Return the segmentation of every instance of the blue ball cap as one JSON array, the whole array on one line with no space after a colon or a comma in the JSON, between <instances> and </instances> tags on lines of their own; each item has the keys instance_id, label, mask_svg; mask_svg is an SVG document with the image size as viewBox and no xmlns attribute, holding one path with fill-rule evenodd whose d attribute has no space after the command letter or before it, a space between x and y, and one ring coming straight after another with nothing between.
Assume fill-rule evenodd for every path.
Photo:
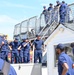
<instances>
[{"instance_id":1,"label":"blue ball cap","mask_svg":"<svg viewBox=\"0 0 74 75\"><path fill-rule=\"evenodd\" d=\"M56 3L59 3L59 0L57 0Z\"/></svg>"},{"instance_id":2,"label":"blue ball cap","mask_svg":"<svg viewBox=\"0 0 74 75\"><path fill-rule=\"evenodd\" d=\"M49 5L53 5L51 2Z\"/></svg>"},{"instance_id":3,"label":"blue ball cap","mask_svg":"<svg viewBox=\"0 0 74 75\"><path fill-rule=\"evenodd\" d=\"M15 40L18 40L18 38L15 38Z\"/></svg>"},{"instance_id":4,"label":"blue ball cap","mask_svg":"<svg viewBox=\"0 0 74 75\"><path fill-rule=\"evenodd\" d=\"M39 37L41 35L36 35L36 37Z\"/></svg>"},{"instance_id":5,"label":"blue ball cap","mask_svg":"<svg viewBox=\"0 0 74 75\"><path fill-rule=\"evenodd\" d=\"M58 44L56 48L57 49L64 49L66 47L62 44Z\"/></svg>"},{"instance_id":6,"label":"blue ball cap","mask_svg":"<svg viewBox=\"0 0 74 75\"><path fill-rule=\"evenodd\" d=\"M27 39L28 38L24 38L22 39L23 41Z\"/></svg>"},{"instance_id":7,"label":"blue ball cap","mask_svg":"<svg viewBox=\"0 0 74 75\"><path fill-rule=\"evenodd\" d=\"M43 6L43 8L46 8L46 6Z\"/></svg>"},{"instance_id":8,"label":"blue ball cap","mask_svg":"<svg viewBox=\"0 0 74 75\"><path fill-rule=\"evenodd\" d=\"M62 3L65 3L65 1L62 1Z\"/></svg>"}]
</instances>

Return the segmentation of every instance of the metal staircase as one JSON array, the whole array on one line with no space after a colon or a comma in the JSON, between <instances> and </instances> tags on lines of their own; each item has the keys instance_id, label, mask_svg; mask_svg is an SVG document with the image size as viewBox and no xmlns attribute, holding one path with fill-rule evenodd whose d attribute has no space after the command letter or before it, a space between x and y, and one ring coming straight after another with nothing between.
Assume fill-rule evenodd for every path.
<instances>
[{"instance_id":1,"label":"metal staircase","mask_svg":"<svg viewBox=\"0 0 74 75\"><path fill-rule=\"evenodd\" d=\"M42 37L42 40L43 38L45 42L47 40L46 37L48 38L54 31L57 27L58 27L59 23L53 22L50 27L46 28L46 29ZM43 51L43 57L42 62L43 64L47 63L47 48L44 53Z\"/></svg>"},{"instance_id":2,"label":"metal staircase","mask_svg":"<svg viewBox=\"0 0 74 75\"><path fill-rule=\"evenodd\" d=\"M44 39L46 41L47 39L45 39L46 36L48 38L55 30L60 25L59 22L57 22L54 20L54 22L45 29L43 29L43 31L41 31L41 35L43 40ZM68 20L66 19L66 21L65 21L65 25L64 25L66 28L68 28L74 31L74 14L71 14L72 17L71 17L72 18L71 21L68 22ZM45 52L43 52L43 59L42 59L42 63L46 63L46 64L43 65L47 65L47 48ZM73 13L74 13L74 9L73 8L74 8L74 4L72 4L68 6L70 7ZM68 14L66 15L66 18L68 18ZM55 14L56 15L56 14ZM59 15L59 14L58 14ZM59 18L58 19L59 19ZM58 21L59 21L59 20ZM47 25L46 25L47 26Z\"/></svg>"}]
</instances>

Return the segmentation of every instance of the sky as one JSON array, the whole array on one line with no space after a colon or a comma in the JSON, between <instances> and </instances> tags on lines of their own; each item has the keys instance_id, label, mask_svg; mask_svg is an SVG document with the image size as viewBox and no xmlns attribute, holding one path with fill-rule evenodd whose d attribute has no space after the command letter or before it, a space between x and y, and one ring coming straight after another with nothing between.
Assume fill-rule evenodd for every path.
<instances>
[{"instance_id":1,"label":"sky","mask_svg":"<svg viewBox=\"0 0 74 75\"><path fill-rule=\"evenodd\" d=\"M22 22L22 21L34 16L39 16L43 9L43 6L47 6L48 8L49 4L49 3L53 3L55 5L56 4L56 0L0 0L0 33L7 34L9 38L9 39L13 39L13 36L14 26L19 23ZM65 2L69 4L74 3L74 0L64 0ZM62 0L59 1L61 2Z\"/></svg>"}]
</instances>

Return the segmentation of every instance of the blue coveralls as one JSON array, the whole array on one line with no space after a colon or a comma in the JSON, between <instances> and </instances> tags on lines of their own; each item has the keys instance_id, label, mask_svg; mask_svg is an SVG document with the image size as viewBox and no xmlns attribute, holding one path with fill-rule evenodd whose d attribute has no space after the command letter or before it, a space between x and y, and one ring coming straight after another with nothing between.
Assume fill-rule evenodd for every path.
<instances>
[{"instance_id":1,"label":"blue coveralls","mask_svg":"<svg viewBox=\"0 0 74 75\"><path fill-rule=\"evenodd\" d=\"M74 47L72 48L73 54L74 56Z\"/></svg>"},{"instance_id":2,"label":"blue coveralls","mask_svg":"<svg viewBox=\"0 0 74 75\"><path fill-rule=\"evenodd\" d=\"M50 23L48 24L52 24L53 22L54 15L53 11L53 7L49 7L48 9L50 18L49 17Z\"/></svg>"},{"instance_id":3,"label":"blue coveralls","mask_svg":"<svg viewBox=\"0 0 74 75\"><path fill-rule=\"evenodd\" d=\"M34 63L37 63L38 58L39 59L39 63L42 63L42 45L45 43L40 39L41 40L36 39L33 43L34 47L35 45L34 56Z\"/></svg>"},{"instance_id":4,"label":"blue coveralls","mask_svg":"<svg viewBox=\"0 0 74 75\"><path fill-rule=\"evenodd\" d=\"M49 7L48 10L49 11L53 10L53 7Z\"/></svg>"},{"instance_id":5,"label":"blue coveralls","mask_svg":"<svg viewBox=\"0 0 74 75\"><path fill-rule=\"evenodd\" d=\"M4 45L2 45L1 50L1 58L7 61L8 63L8 54L9 52L8 41L3 39Z\"/></svg>"},{"instance_id":6,"label":"blue coveralls","mask_svg":"<svg viewBox=\"0 0 74 75\"><path fill-rule=\"evenodd\" d=\"M60 22L58 23L63 24L65 23L66 14L67 10L67 5L64 3L63 5L62 3L59 9L60 18Z\"/></svg>"},{"instance_id":7,"label":"blue coveralls","mask_svg":"<svg viewBox=\"0 0 74 75\"><path fill-rule=\"evenodd\" d=\"M24 63L28 63L29 59L28 61L29 53L28 55L30 48L30 44L28 43L25 47L23 46L27 43L25 42L22 43L23 55L23 59Z\"/></svg>"},{"instance_id":8,"label":"blue coveralls","mask_svg":"<svg viewBox=\"0 0 74 75\"><path fill-rule=\"evenodd\" d=\"M22 43L24 42L21 42L19 46L21 46L21 48L19 52L19 63L23 63L23 50Z\"/></svg>"},{"instance_id":9,"label":"blue coveralls","mask_svg":"<svg viewBox=\"0 0 74 75\"><path fill-rule=\"evenodd\" d=\"M14 60L16 64L17 63L19 62L18 58L19 60L19 55L18 48L20 44L21 43L17 42L14 41L10 43L10 45L12 48L11 54L12 54L11 58L11 62L14 63Z\"/></svg>"},{"instance_id":10,"label":"blue coveralls","mask_svg":"<svg viewBox=\"0 0 74 75\"><path fill-rule=\"evenodd\" d=\"M3 39L1 35L0 38L0 59L1 57L1 53L2 41Z\"/></svg>"},{"instance_id":11,"label":"blue coveralls","mask_svg":"<svg viewBox=\"0 0 74 75\"><path fill-rule=\"evenodd\" d=\"M64 53L66 52L62 52L59 56L58 63L58 71L59 75L61 75L63 70L63 66L62 68L63 63L67 63L69 67L69 69L66 74L67 75L74 75L74 69L72 67L73 62L71 58L66 54Z\"/></svg>"},{"instance_id":12,"label":"blue coveralls","mask_svg":"<svg viewBox=\"0 0 74 75\"><path fill-rule=\"evenodd\" d=\"M10 68L9 73L8 75L17 75L16 72L12 66L10 64ZM0 59L0 69L1 71L4 64L4 60Z\"/></svg>"},{"instance_id":13,"label":"blue coveralls","mask_svg":"<svg viewBox=\"0 0 74 75\"><path fill-rule=\"evenodd\" d=\"M28 62L30 62L30 42L29 44L28 55Z\"/></svg>"},{"instance_id":14,"label":"blue coveralls","mask_svg":"<svg viewBox=\"0 0 74 75\"><path fill-rule=\"evenodd\" d=\"M45 22L47 24L49 20L49 14L47 9L45 10L43 10L42 14L44 14Z\"/></svg>"}]
</instances>

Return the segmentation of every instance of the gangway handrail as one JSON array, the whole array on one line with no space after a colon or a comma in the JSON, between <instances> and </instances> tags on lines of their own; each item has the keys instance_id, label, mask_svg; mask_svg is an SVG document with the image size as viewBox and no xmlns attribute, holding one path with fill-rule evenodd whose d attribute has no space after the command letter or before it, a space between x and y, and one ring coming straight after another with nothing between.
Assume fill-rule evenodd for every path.
<instances>
[{"instance_id":1,"label":"gangway handrail","mask_svg":"<svg viewBox=\"0 0 74 75\"><path fill-rule=\"evenodd\" d=\"M47 25L48 24L48 25L52 25L50 23L51 20L51 15L50 17L48 23L46 24L40 32L39 35L41 34ZM56 16L57 12L59 12L59 7L57 7L57 11L54 16ZM49 14L52 15L51 12L52 14L52 9L50 12L47 13L51 13ZM41 13L40 17L40 19L42 15ZM54 10L54 9L53 8L53 10ZM59 14L58 13L58 15L59 15Z\"/></svg>"},{"instance_id":2,"label":"gangway handrail","mask_svg":"<svg viewBox=\"0 0 74 75\"><path fill-rule=\"evenodd\" d=\"M47 49L43 54L43 58L45 57L46 52L47 54ZM42 39L43 39L50 28L49 28L43 36ZM52 31L50 34L50 36L52 32L53 34L53 31L57 28L59 24L57 24L56 28L53 30ZM66 27L74 31L74 30L65 25L64 26ZM68 6L74 5L74 3L70 4ZM46 59L43 59L43 61L44 60Z\"/></svg>"},{"instance_id":3,"label":"gangway handrail","mask_svg":"<svg viewBox=\"0 0 74 75\"><path fill-rule=\"evenodd\" d=\"M44 37L50 28L52 27L53 23L49 26L52 26L48 28L48 29L42 37L43 39ZM74 5L74 3L70 4L68 6ZM57 11L59 12L59 7L57 8L58 10ZM56 15L56 14L55 13L55 15ZM59 14L58 13L58 15L59 15ZM67 13L67 15L68 15L68 14ZM59 22L58 21L58 23L59 23ZM65 21L65 23L66 23L66 22Z\"/></svg>"},{"instance_id":4,"label":"gangway handrail","mask_svg":"<svg viewBox=\"0 0 74 75\"><path fill-rule=\"evenodd\" d=\"M46 51L42 53L42 63L45 63L44 59L45 61L45 58L44 58L47 52L47 49L44 50ZM48 31L49 31L51 27L52 27L55 22L56 24L55 20L52 24L47 30L41 39L43 39ZM59 24L57 24L57 25L54 29L54 30L52 30L52 31L49 36L50 36L53 31L58 27Z\"/></svg>"},{"instance_id":5,"label":"gangway handrail","mask_svg":"<svg viewBox=\"0 0 74 75\"><path fill-rule=\"evenodd\" d=\"M40 38L43 39L46 34L50 28L50 27L46 30L45 34ZM54 23L54 22L50 25L51 27Z\"/></svg>"},{"instance_id":6,"label":"gangway handrail","mask_svg":"<svg viewBox=\"0 0 74 75\"><path fill-rule=\"evenodd\" d=\"M17 27L16 26L19 24L16 24L15 26L14 33L13 31L14 36L19 34L16 33L17 30L16 29ZM46 25L42 27L44 28L41 29L41 32L40 30L38 34L41 34L46 27ZM71 6L74 5L74 3L70 4L67 6ZM33 16L35 17L32 17L26 20L30 20L30 19L38 16ZM72 16L73 18L74 21L74 16ZM58 15L58 19L59 21L59 17ZM56 8L59 9L59 7ZM48 22L50 23L49 20ZM41 25L40 22L39 24ZM74 11L74 10L73 9L73 11ZM56 16L56 13L55 14ZM40 17L41 17L41 16L40 15ZM50 19L50 16L49 17ZM67 23L67 20L66 21ZM50 25L50 24L49 23L49 25ZM20 25L20 27L21 27L21 26ZM21 35L21 32L20 33Z\"/></svg>"},{"instance_id":7,"label":"gangway handrail","mask_svg":"<svg viewBox=\"0 0 74 75\"><path fill-rule=\"evenodd\" d=\"M74 5L74 3L72 3L67 6L69 6Z\"/></svg>"},{"instance_id":8,"label":"gangway handrail","mask_svg":"<svg viewBox=\"0 0 74 75\"><path fill-rule=\"evenodd\" d=\"M41 31L40 31L39 35L40 35L46 26L45 25ZM40 16L40 27L41 25L41 19L42 13Z\"/></svg>"},{"instance_id":9,"label":"gangway handrail","mask_svg":"<svg viewBox=\"0 0 74 75\"><path fill-rule=\"evenodd\" d=\"M71 28L66 25L68 24L64 25L65 27L73 31L74 31L74 29Z\"/></svg>"},{"instance_id":10,"label":"gangway handrail","mask_svg":"<svg viewBox=\"0 0 74 75\"><path fill-rule=\"evenodd\" d=\"M52 8L54 9L48 12L51 14L55 8L57 8L57 11L54 16L55 17L58 11L58 16L59 14L59 5L58 7ZM51 16L50 19L47 24L49 24L51 20ZM59 21L59 20L58 19L58 21Z\"/></svg>"}]
</instances>

